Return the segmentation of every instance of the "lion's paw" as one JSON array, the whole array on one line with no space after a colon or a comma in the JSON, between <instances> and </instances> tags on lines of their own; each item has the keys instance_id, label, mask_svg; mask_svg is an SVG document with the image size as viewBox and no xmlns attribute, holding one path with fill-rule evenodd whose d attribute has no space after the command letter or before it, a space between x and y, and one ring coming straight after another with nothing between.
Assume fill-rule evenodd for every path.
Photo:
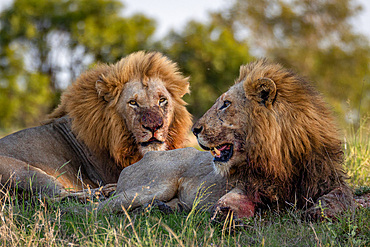
<instances>
[{"instance_id":1,"label":"lion's paw","mask_svg":"<svg viewBox=\"0 0 370 247\"><path fill-rule=\"evenodd\" d=\"M143 207L143 208L145 212L149 211L154 208L158 208L159 210L160 211L166 214L170 214L174 213L174 212L171 207L164 202L163 202L159 200L155 199L148 203L144 204Z\"/></svg>"},{"instance_id":2,"label":"lion's paw","mask_svg":"<svg viewBox=\"0 0 370 247\"><path fill-rule=\"evenodd\" d=\"M316 221L318 220L323 221L321 220L333 219L335 220L337 216L349 210L353 212L355 208L353 198L351 191L347 188L343 187L340 187L333 190L329 193L325 195L320 197L315 204L306 211L306 215L311 219Z\"/></svg>"}]
</instances>

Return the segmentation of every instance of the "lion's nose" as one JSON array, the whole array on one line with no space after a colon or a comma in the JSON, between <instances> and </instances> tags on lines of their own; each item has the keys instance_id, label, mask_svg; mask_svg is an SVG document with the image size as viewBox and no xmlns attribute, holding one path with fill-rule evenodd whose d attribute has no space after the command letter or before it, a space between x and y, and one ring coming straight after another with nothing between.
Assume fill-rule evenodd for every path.
<instances>
[{"instance_id":1,"label":"lion's nose","mask_svg":"<svg viewBox=\"0 0 370 247\"><path fill-rule=\"evenodd\" d=\"M201 126L199 127L193 127L192 131L195 136L197 137L200 132L202 131L203 127Z\"/></svg>"},{"instance_id":2,"label":"lion's nose","mask_svg":"<svg viewBox=\"0 0 370 247\"><path fill-rule=\"evenodd\" d=\"M153 132L154 132L159 129L163 126L163 120L161 116L157 113L156 113L149 111L144 113L141 119L142 125L142 127Z\"/></svg>"}]
</instances>

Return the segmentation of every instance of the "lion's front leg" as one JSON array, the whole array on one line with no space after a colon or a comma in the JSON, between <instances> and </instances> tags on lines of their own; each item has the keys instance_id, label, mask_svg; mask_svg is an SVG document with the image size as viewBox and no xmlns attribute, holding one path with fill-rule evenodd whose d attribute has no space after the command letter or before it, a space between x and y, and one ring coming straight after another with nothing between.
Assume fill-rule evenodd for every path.
<instances>
[{"instance_id":1,"label":"lion's front leg","mask_svg":"<svg viewBox=\"0 0 370 247\"><path fill-rule=\"evenodd\" d=\"M343 186L334 189L329 193L319 197L316 203L306 211L307 216L314 220L321 220L329 218L334 219L338 215L348 210L354 210L355 205L354 204L352 191L347 186Z\"/></svg>"},{"instance_id":2,"label":"lion's front leg","mask_svg":"<svg viewBox=\"0 0 370 247\"><path fill-rule=\"evenodd\" d=\"M218 219L219 220L223 220L227 218L228 214L233 216L233 218L240 219L244 218L248 218L254 216L256 204L250 197L246 195L245 191L237 187L226 194L227 195L222 196L214 206L212 212L212 220Z\"/></svg>"},{"instance_id":3,"label":"lion's front leg","mask_svg":"<svg viewBox=\"0 0 370 247\"><path fill-rule=\"evenodd\" d=\"M65 190L62 184L54 177L49 175L40 169L32 166L20 160L10 157L4 156L0 156L0 184L6 186L8 185L13 188L16 187L20 190L31 191L29 192L45 194L51 197L61 194L65 193Z\"/></svg>"}]
</instances>

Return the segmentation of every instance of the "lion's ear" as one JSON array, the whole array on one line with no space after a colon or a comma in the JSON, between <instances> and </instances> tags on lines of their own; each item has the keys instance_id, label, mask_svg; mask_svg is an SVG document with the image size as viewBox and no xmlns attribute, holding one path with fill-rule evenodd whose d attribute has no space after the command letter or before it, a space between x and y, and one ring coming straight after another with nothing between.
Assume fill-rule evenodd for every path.
<instances>
[{"instance_id":1,"label":"lion's ear","mask_svg":"<svg viewBox=\"0 0 370 247\"><path fill-rule=\"evenodd\" d=\"M112 100L113 97L107 85L104 81L104 80L100 75L99 78L96 82L95 85L95 87L99 98L100 96L104 101L108 102Z\"/></svg>"},{"instance_id":2,"label":"lion's ear","mask_svg":"<svg viewBox=\"0 0 370 247\"><path fill-rule=\"evenodd\" d=\"M272 105L276 97L276 93L277 91L275 82L269 78L260 78L249 85L248 92L250 96L254 98L257 102L264 105L269 109Z\"/></svg>"}]
</instances>

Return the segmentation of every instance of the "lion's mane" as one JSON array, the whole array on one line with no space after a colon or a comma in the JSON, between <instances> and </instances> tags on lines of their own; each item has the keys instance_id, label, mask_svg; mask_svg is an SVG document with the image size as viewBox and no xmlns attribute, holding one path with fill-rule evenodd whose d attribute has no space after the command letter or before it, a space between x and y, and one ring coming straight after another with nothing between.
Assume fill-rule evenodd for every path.
<instances>
[{"instance_id":1,"label":"lion's mane","mask_svg":"<svg viewBox=\"0 0 370 247\"><path fill-rule=\"evenodd\" d=\"M182 96L188 92L188 79L181 74L176 64L160 53L156 52L145 53L141 51L132 54L122 59L115 64L111 65L101 64L81 75L64 93L61 98L61 102L57 109L49 116L49 123L53 119L68 115L72 120L72 129L78 139L82 140L91 150L97 153L101 151L108 151L115 160L117 164L123 168L137 161L141 158L135 139L127 128L123 119L118 114L116 106L122 91L126 83L135 80L140 80L144 83L153 78L157 78L161 80L171 95L174 102L174 115L173 119L166 142L169 150L183 147L186 136L191 125L191 116L183 105L187 104L182 100Z\"/></svg>"},{"instance_id":2,"label":"lion's mane","mask_svg":"<svg viewBox=\"0 0 370 247\"><path fill-rule=\"evenodd\" d=\"M246 140L249 140L246 147L248 155L245 162L239 165L236 173L242 181L247 179L247 187L261 192L262 197L267 198L271 201L278 201L283 204L287 201L303 206L311 199L315 200L332 189L344 183L346 176L342 166L343 160L343 153L334 120L321 95L303 78L277 64L272 64L265 60L260 60L240 67L240 76L235 83L242 83L247 97L261 98L261 95L253 95L255 83L259 78L268 78L276 83L276 97L271 100L271 104L266 104L267 107L252 107L249 118Z\"/></svg>"}]
</instances>

